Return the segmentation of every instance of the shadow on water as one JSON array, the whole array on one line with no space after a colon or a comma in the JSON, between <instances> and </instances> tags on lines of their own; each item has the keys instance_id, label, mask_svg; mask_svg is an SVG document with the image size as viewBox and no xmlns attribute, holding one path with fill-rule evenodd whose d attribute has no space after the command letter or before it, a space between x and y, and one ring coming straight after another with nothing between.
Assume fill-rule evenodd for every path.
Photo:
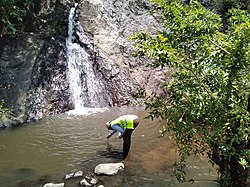
<instances>
[{"instance_id":1,"label":"shadow on water","mask_svg":"<svg viewBox=\"0 0 250 187\"><path fill-rule=\"evenodd\" d=\"M106 145L107 145L106 151L99 151L98 150L97 155L100 155L101 158L111 159L115 161L115 160L118 161L122 161L124 159L122 155L122 151L120 150L116 150L111 146L113 145L109 143L109 142L108 140Z\"/></svg>"}]
</instances>

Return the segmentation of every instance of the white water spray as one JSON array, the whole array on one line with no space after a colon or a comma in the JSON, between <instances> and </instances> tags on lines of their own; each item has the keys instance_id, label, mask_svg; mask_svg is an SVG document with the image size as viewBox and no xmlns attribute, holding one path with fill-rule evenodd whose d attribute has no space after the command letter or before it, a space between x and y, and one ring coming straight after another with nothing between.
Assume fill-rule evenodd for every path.
<instances>
[{"instance_id":1,"label":"white water spray","mask_svg":"<svg viewBox=\"0 0 250 187\"><path fill-rule=\"evenodd\" d=\"M99 107L104 107L100 105L103 98L103 86L101 82L97 78L94 71L93 66L93 62L89 58L89 54L77 43L72 42L75 40L73 33L75 24L74 17L75 11L78 4L76 3L74 7L71 8L69 13L68 28L68 36L66 40L67 54L68 68L69 72L68 76L70 87L73 97L75 109L69 113L73 114L81 114L92 113L96 111L99 112L104 109L96 108ZM80 34L83 36L87 43L89 42L87 37L82 30Z\"/></svg>"}]
</instances>

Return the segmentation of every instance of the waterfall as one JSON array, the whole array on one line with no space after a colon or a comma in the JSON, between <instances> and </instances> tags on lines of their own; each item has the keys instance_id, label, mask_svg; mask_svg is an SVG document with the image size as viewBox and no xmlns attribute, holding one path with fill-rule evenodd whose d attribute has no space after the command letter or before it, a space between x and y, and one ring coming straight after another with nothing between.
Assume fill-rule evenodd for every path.
<instances>
[{"instance_id":1,"label":"waterfall","mask_svg":"<svg viewBox=\"0 0 250 187\"><path fill-rule=\"evenodd\" d=\"M94 63L90 56L84 47L77 43L75 37L76 31L75 27L77 23L75 22L74 17L77 6L77 2L70 10L69 14L68 23L68 36L66 39L67 56L68 66L68 79L73 98L74 106L74 111L80 111L80 114L84 110L92 108L105 107L105 98L104 94L105 90L105 87L101 80L95 75ZM78 27L78 33L84 42L85 45L91 45L90 41L84 32L80 25L80 32ZM78 25L79 28L79 22Z\"/></svg>"}]
</instances>

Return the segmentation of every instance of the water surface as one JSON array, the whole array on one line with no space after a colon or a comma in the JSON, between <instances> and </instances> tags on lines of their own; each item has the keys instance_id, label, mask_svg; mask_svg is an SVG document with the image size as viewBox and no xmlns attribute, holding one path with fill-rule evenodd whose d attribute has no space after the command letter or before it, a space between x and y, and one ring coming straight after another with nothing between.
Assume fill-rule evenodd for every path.
<instances>
[{"instance_id":1,"label":"water surface","mask_svg":"<svg viewBox=\"0 0 250 187\"><path fill-rule=\"evenodd\" d=\"M67 187L77 187L80 179L64 181L63 177L73 171L81 170L87 175L93 173L94 167L100 163L115 162L124 162L126 169L115 176L98 176L98 178L105 187L131 187L163 187L167 186L186 187L215 187L216 174L215 169L208 164L206 159L204 160L195 157L189 160L187 169L188 175L188 179L194 179L194 183L175 184L171 183L172 165L177 159L177 155L174 147L169 139L159 138L159 122L149 120L143 118L148 114L141 108L129 108L125 107L108 109L87 115L73 115L63 114L56 116L51 116L34 123L25 124L21 127L17 128L11 128L0 131L0 187L40 187L48 182L52 182L56 183L65 182ZM115 135L107 142L106 137L108 133L104 125L106 121L114 119L123 114L134 114L138 115L141 121L138 127L134 132L132 136L132 144L129 155L124 161L121 157L122 145L122 140L115 137Z\"/></svg>"}]
</instances>

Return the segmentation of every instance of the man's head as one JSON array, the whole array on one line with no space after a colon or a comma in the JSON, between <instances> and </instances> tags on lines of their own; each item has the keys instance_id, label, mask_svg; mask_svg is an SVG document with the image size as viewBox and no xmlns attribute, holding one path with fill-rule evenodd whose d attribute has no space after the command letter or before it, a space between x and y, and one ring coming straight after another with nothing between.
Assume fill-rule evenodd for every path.
<instances>
[{"instance_id":1,"label":"man's head","mask_svg":"<svg viewBox=\"0 0 250 187\"><path fill-rule=\"evenodd\" d=\"M110 121L109 120L106 124L106 128L109 130L112 130Z\"/></svg>"}]
</instances>

